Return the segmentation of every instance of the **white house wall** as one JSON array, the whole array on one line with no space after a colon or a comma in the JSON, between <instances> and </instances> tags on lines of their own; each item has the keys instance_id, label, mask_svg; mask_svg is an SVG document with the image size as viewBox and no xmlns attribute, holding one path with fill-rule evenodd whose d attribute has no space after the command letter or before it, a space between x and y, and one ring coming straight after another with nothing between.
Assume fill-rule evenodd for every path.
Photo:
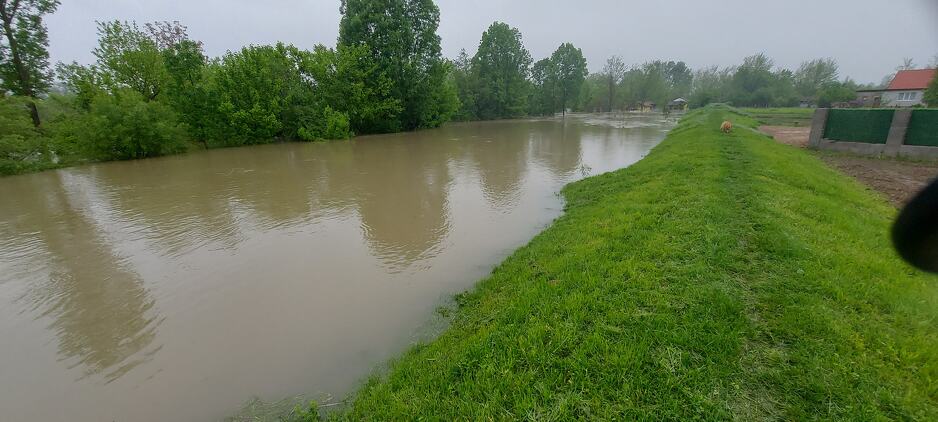
<instances>
[{"instance_id":1,"label":"white house wall","mask_svg":"<svg viewBox=\"0 0 938 422\"><path fill-rule=\"evenodd\" d=\"M881 102L882 106L891 107L909 107L922 104L922 101L924 90L911 90L907 91L888 91L883 93ZM912 99L904 99L900 100L900 94L912 95Z\"/></svg>"}]
</instances>

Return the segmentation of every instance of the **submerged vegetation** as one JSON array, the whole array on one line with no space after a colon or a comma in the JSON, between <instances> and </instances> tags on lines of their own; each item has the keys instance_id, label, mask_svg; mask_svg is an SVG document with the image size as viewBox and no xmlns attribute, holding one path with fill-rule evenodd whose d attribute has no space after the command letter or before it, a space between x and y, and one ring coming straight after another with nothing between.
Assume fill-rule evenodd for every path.
<instances>
[{"instance_id":1,"label":"submerged vegetation","mask_svg":"<svg viewBox=\"0 0 938 422\"><path fill-rule=\"evenodd\" d=\"M931 420L938 418L938 328L938 284L933 277L918 272L901 261L892 250L886 233L895 209L851 179L832 170L807 152L778 144L752 129L757 122L729 107L713 106L690 113L648 157L629 168L579 181L565 188L566 213L549 228L506 260L472 291L458 296L459 308L450 327L439 339L414 348L392 364L389 373L368 382L338 418L359 420L444 419L630 420L634 419ZM727 136L717 130L724 119L734 122L735 130Z\"/></svg>"}]
</instances>

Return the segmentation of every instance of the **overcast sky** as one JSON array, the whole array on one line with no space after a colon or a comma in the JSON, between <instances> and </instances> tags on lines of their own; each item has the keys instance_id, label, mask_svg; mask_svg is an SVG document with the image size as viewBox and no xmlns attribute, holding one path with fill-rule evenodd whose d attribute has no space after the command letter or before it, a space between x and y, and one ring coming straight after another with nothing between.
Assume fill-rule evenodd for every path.
<instances>
[{"instance_id":1,"label":"overcast sky","mask_svg":"<svg viewBox=\"0 0 938 422\"><path fill-rule=\"evenodd\" d=\"M599 71L608 56L618 54L629 64L656 59L683 60L692 68L714 65L735 65L748 55L764 51L778 66L795 69L804 58L833 57L840 64L841 76L849 76L861 82L878 82L906 57L912 57L919 66L927 65L938 52L938 0L787 0L767 2L748 0L699 1L695 0L641 1L593 0L437 0L441 13L440 33L444 56L455 57L463 47L472 55L482 33L494 20L503 21L521 30L525 44L536 60L549 55L561 42L571 42L583 50L592 71ZM191 37L203 41L207 55L216 56L245 45L285 41L306 49L318 43L334 46L340 18L338 0L63 0L57 12L48 18L52 62L76 60L85 64L94 60L90 52L96 44L95 20L178 20L188 26Z\"/></svg>"}]
</instances>

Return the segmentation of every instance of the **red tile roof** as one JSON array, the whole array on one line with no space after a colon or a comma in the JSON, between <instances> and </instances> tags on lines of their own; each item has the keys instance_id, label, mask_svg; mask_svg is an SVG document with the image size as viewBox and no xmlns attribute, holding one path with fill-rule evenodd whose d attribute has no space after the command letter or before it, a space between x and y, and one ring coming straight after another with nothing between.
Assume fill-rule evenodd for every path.
<instances>
[{"instance_id":1,"label":"red tile roof","mask_svg":"<svg viewBox=\"0 0 938 422\"><path fill-rule=\"evenodd\" d=\"M897 73L887 88L887 90L912 90L925 89L938 72L936 69L922 69L918 70L904 70L897 72Z\"/></svg>"}]
</instances>

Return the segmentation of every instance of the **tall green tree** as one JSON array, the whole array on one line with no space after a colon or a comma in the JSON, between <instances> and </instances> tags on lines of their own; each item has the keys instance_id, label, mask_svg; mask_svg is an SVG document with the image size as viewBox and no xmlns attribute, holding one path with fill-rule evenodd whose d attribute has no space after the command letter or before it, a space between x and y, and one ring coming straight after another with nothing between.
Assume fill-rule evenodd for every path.
<instances>
[{"instance_id":1,"label":"tall green tree","mask_svg":"<svg viewBox=\"0 0 938 422\"><path fill-rule=\"evenodd\" d=\"M315 110L311 82L301 74L300 68L306 53L290 45L279 43L274 46L247 46L236 52L228 52L214 68L212 76L211 97L219 103L214 107L220 115L213 119L218 125L209 135L211 144L228 146L269 142L275 138L296 138L303 124Z\"/></svg>"},{"instance_id":2,"label":"tall green tree","mask_svg":"<svg viewBox=\"0 0 938 422\"><path fill-rule=\"evenodd\" d=\"M802 62L797 70L794 74L794 82L797 93L804 98L816 99L819 91L824 87L837 82L839 69L835 60L831 58L821 58Z\"/></svg>"},{"instance_id":3,"label":"tall green tree","mask_svg":"<svg viewBox=\"0 0 938 422\"><path fill-rule=\"evenodd\" d=\"M545 115L552 114L556 111L555 100L555 92L556 82L553 64L549 57L538 61L531 66L531 78L532 88L529 101L529 113L535 115Z\"/></svg>"},{"instance_id":4,"label":"tall green tree","mask_svg":"<svg viewBox=\"0 0 938 422\"><path fill-rule=\"evenodd\" d=\"M102 74L103 80L112 89L127 87L139 93L148 101L156 99L166 88L170 80L163 55L157 42L140 29L136 23L116 21L98 22L99 46L92 51L97 60L97 68Z\"/></svg>"},{"instance_id":5,"label":"tall green tree","mask_svg":"<svg viewBox=\"0 0 938 422\"><path fill-rule=\"evenodd\" d=\"M693 74L683 61L669 61L664 64L663 70L669 86L668 99L669 100L679 97L684 97L688 95L692 84Z\"/></svg>"},{"instance_id":6,"label":"tall green tree","mask_svg":"<svg viewBox=\"0 0 938 422\"><path fill-rule=\"evenodd\" d=\"M205 141L204 132L206 126L205 115L212 112L206 81L208 60L203 52L201 43L187 39L183 39L178 42L165 46L161 51L167 76L164 98L180 116L180 120L187 123L195 139Z\"/></svg>"},{"instance_id":7,"label":"tall green tree","mask_svg":"<svg viewBox=\"0 0 938 422\"><path fill-rule=\"evenodd\" d=\"M47 31L42 20L44 15L54 12L59 4L58 0L0 0L0 30L2 37L0 44L0 89L30 98L28 106L33 124L38 127L41 123L35 98L49 88L52 78L52 73L49 67L48 40Z\"/></svg>"},{"instance_id":8,"label":"tall green tree","mask_svg":"<svg viewBox=\"0 0 938 422\"><path fill-rule=\"evenodd\" d=\"M190 40L182 40L182 41L166 48L161 51L166 72L168 89L171 95L185 95L187 88L199 84L202 78L202 68L207 64L207 59L202 50L201 44Z\"/></svg>"},{"instance_id":9,"label":"tall green tree","mask_svg":"<svg viewBox=\"0 0 938 422\"><path fill-rule=\"evenodd\" d=\"M619 56L612 56L607 60L602 73L606 81L607 93L606 91L607 106L606 111L611 112L613 109L613 105L617 86L621 82L626 70L625 64Z\"/></svg>"},{"instance_id":10,"label":"tall green tree","mask_svg":"<svg viewBox=\"0 0 938 422\"><path fill-rule=\"evenodd\" d=\"M553 53L550 59L551 65L551 75L555 82L555 88L554 92L556 103L564 114L568 106L572 106L574 101L579 97L580 90L588 73L586 60L583 55L581 50L570 43L564 43Z\"/></svg>"},{"instance_id":11,"label":"tall green tree","mask_svg":"<svg viewBox=\"0 0 938 422\"><path fill-rule=\"evenodd\" d=\"M461 49L460 53L452 63L453 68L452 75L457 90L457 94L459 101L459 108L454 118L465 121L478 119L476 105L478 94L478 82L472 68L472 62L465 49Z\"/></svg>"},{"instance_id":12,"label":"tall green tree","mask_svg":"<svg viewBox=\"0 0 938 422\"><path fill-rule=\"evenodd\" d=\"M659 60L643 63L635 71L630 73L630 80L631 96L634 101L641 102L651 102L660 107L664 105L669 99L671 91L671 84L669 81L668 69L669 71L668 63Z\"/></svg>"},{"instance_id":13,"label":"tall green tree","mask_svg":"<svg viewBox=\"0 0 938 422\"><path fill-rule=\"evenodd\" d=\"M346 46L340 45L334 50L321 45L317 45L311 53L305 55L300 65L301 75L311 81L315 87L313 91L315 106L321 109L330 108L347 116L350 122L351 129L357 132L365 128L377 126L380 122L395 118L401 111L400 101L389 95L391 83L368 57L370 54L366 46Z\"/></svg>"},{"instance_id":14,"label":"tall green tree","mask_svg":"<svg viewBox=\"0 0 938 422\"><path fill-rule=\"evenodd\" d=\"M860 86L853 81L849 79L842 82L836 81L827 84L819 89L817 93L817 105L820 107L831 107L833 103L850 101L856 99L856 91Z\"/></svg>"},{"instance_id":15,"label":"tall green tree","mask_svg":"<svg viewBox=\"0 0 938 422\"><path fill-rule=\"evenodd\" d=\"M607 99L606 94L607 86L607 79L605 74L601 73L592 73L587 76L581 89L576 109L585 112L599 112L607 110Z\"/></svg>"},{"instance_id":16,"label":"tall green tree","mask_svg":"<svg viewBox=\"0 0 938 422\"><path fill-rule=\"evenodd\" d=\"M531 55L522 44L522 36L519 30L501 22L495 22L484 32L477 52L472 60L472 67L478 82L477 114L479 118L485 119L517 117L524 114L526 109L529 68L532 62Z\"/></svg>"},{"instance_id":17,"label":"tall green tree","mask_svg":"<svg viewBox=\"0 0 938 422\"><path fill-rule=\"evenodd\" d=\"M771 95L770 105L778 107L786 107L798 105L800 99L796 89L796 82L795 75L790 69L779 69L773 73L770 89Z\"/></svg>"},{"instance_id":18,"label":"tall green tree","mask_svg":"<svg viewBox=\"0 0 938 422\"><path fill-rule=\"evenodd\" d=\"M436 126L449 119L454 112L457 104L455 91L448 82L448 69L441 56L440 39L436 32L439 24L439 10L432 0L343 0L341 6L342 19L340 23L338 43L345 46L366 46L376 66L391 83L390 97L401 102L402 109L397 118L369 128L363 128L369 131L391 131Z\"/></svg>"},{"instance_id":19,"label":"tall green tree","mask_svg":"<svg viewBox=\"0 0 938 422\"><path fill-rule=\"evenodd\" d=\"M772 71L774 62L765 55L761 53L745 58L743 64L737 68L733 76L731 84L732 95L731 99L734 105L743 106L759 106L763 107L771 105L773 97L771 87L774 77Z\"/></svg>"},{"instance_id":20,"label":"tall green tree","mask_svg":"<svg viewBox=\"0 0 938 422\"><path fill-rule=\"evenodd\" d=\"M688 100L691 107L701 107L708 104L728 101L729 95L729 87L734 71L732 68L720 68L716 66L696 70L693 78L691 92Z\"/></svg>"},{"instance_id":21,"label":"tall green tree","mask_svg":"<svg viewBox=\"0 0 938 422\"><path fill-rule=\"evenodd\" d=\"M90 111L93 101L102 101L100 93L114 94L129 89L138 92L145 101L164 101L179 115L179 119L188 125L195 139L205 140L205 131L215 107L209 100L205 79L208 60L202 49L202 43L189 38L186 27L177 22L162 22L146 23L142 29L134 22L98 22L99 45L93 52L97 59L94 65L83 66L76 63L59 65L57 70L69 89L76 94L77 106L86 111ZM130 101L125 93L121 101Z\"/></svg>"}]
</instances>

